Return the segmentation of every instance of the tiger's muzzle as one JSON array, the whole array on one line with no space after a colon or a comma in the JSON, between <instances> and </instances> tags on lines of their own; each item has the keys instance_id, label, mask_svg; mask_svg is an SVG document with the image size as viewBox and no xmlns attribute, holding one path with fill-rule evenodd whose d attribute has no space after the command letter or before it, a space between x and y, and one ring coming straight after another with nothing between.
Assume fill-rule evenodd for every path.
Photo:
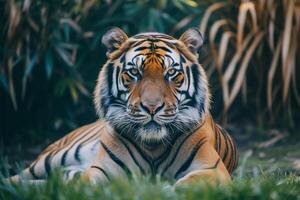
<instances>
[{"instance_id":1,"label":"tiger's muzzle","mask_svg":"<svg viewBox=\"0 0 300 200\"><path fill-rule=\"evenodd\" d=\"M147 125L150 121L152 125L163 125L172 121L176 115L177 111L177 107L169 87L163 78L157 78L161 76L156 75L155 78L148 78L141 81L133 90L132 97L129 101L128 110L129 115L134 118L138 119L143 119L143 125Z\"/></svg>"}]
</instances>

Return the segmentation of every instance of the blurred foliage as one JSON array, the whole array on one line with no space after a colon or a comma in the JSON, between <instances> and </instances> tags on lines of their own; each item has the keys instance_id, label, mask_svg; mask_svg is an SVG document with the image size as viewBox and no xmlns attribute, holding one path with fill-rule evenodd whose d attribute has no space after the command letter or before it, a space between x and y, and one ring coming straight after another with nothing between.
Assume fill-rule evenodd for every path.
<instances>
[{"instance_id":1,"label":"blurred foliage","mask_svg":"<svg viewBox=\"0 0 300 200\"><path fill-rule=\"evenodd\" d=\"M229 108L231 107L238 97L241 97L244 104L250 106L255 105L257 112L263 120L263 123L267 119L274 123L285 118L289 126L293 127L299 118L300 95L299 94L300 78L299 80L300 70L296 68L300 63L300 5L299 1L289 0L262 0L258 1L244 1L232 3L232 1L214 3L207 8L200 25L200 31L206 35L209 42L209 55L206 59L212 69L216 69L219 79L222 92L224 114L229 112ZM255 104L250 102L255 100Z\"/></svg>"},{"instance_id":2,"label":"blurred foliage","mask_svg":"<svg viewBox=\"0 0 300 200\"><path fill-rule=\"evenodd\" d=\"M105 60L105 50L100 44L102 34L111 26L118 26L125 30L130 36L140 32L151 31L162 32L178 36L189 27L198 26L208 6L219 1L215 0L208 1L178 0L161 0L157 1L151 0L75 0L50 0L46 1L38 0L9 0L0 2L0 45L0 145L26 139L32 142L39 141L47 137L59 137L59 133L69 130L96 119L92 101L92 93L98 73ZM212 90L214 94L214 112L218 113L222 107L222 92L218 78L218 68L210 64L214 58L210 59L210 48L203 48L200 60L207 63L209 67L207 69L211 79ZM236 27L236 22L239 4L228 1L231 7L224 9L220 16L232 20ZM253 55L252 65L258 64L259 70L263 70L263 65L272 59L272 51ZM250 109L252 113L266 112L261 109L265 103L265 98L251 97L252 93L248 93L247 107L254 105L252 101L262 103L257 109ZM261 92L256 92L256 85L247 89L260 96ZM258 79L248 77L247 71L247 82L252 84ZM210 20L217 20L218 16L211 15ZM235 52L235 46L231 45L231 52ZM238 100L236 106L240 112L240 105ZM262 49L256 52L264 52L265 44ZM247 18L245 27L250 25ZM271 106L276 107L278 103L274 102ZM282 26L277 27L277 20L275 26L276 30ZM259 82L261 87L264 82ZM258 75L264 75L258 71ZM286 105L279 102L278 105ZM273 80L281 79L277 77Z\"/></svg>"},{"instance_id":3,"label":"blurred foliage","mask_svg":"<svg viewBox=\"0 0 300 200\"><path fill-rule=\"evenodd\" d=\"M186 16L193 14L194 26L200 21L199 14L200 4L194 1L174 0L149 1L145 0L133 1L119 0L115 1L85 0L65 0L61 1L55 0L44 1L38 0L34 1L28 0L12 0L8 1L0 1L0 24L2 28L0 34L0 114L0 122L1 142L15 141L9 137L21 139L39 140L46 137L59 137L54 133L68 131L82 124L90 122L96 119L92 99L92 93L99 70L105 61L105 51L100 43L102 34L111 26L118 26L122 28L130 35L145 31L170 32L177 23Z\"/></svg>"}]
</instances>

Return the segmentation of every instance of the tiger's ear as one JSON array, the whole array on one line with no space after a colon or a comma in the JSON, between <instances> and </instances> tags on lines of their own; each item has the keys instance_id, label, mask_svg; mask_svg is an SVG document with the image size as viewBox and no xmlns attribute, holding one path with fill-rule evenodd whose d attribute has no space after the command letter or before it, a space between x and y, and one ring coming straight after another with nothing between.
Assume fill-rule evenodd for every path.
<instances>
[{"instance_id":1,"label":"tiger's ear","mask_svg":"<svg viewBox=\"0 0 300 200\"><path fill-rule=\"evenodd\" d=\"M199 30L196 28L190 28L182 34L179 40L183 42L189 49L192 53L197 54L198 51L203 44L203 37Z\"/></svg>"},{"instance_id":2,"label":"tiger's ear","mask_svg":"<svg viewBox=\"0 0 300 200\"><path fill-rule=\"evenodd\" d=\"M128 38L128 37L124 31L123 31L119 28L118 27L114 27L106 32L103 36L101 41L103 45L105 45L107 49L107 53L110 53L118 49Z\"/></svg>"}]
</instances>

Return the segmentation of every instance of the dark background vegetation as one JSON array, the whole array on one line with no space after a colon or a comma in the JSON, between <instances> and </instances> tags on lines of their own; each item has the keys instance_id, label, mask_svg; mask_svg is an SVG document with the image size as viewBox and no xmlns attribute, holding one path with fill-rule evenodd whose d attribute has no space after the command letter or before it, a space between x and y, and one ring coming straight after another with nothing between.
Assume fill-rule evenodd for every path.
<instances>
[{"instance_id":1,"label":"dark background vegetation","mask_svg":"<svg viewBox=\"0 0 300 200\"><path fill-rule=\"evenodd\" d=\"M291 45L299 42L299 17L296 13L300 6L294 1L276 1L273 6L269 6L266 0L262 6L255 2L256 29L253 31L253 14L248 13L244 22L238 21L238 14L243 12L241 1L224 1L161 0L157 1L149 0L128 1L124 0L81 0L77 1L71 0L0 0L0 132L0 152L5 153L7 148L25 145L33 146L42 143L48 143L58 138L73 129L97 119L93 106L93 91L98 73L106 59L105 50L101 43L101 36L109 27L116 26L120 27L130 36L141 32L152 31L162 32L178 37L189 27L199 27L204 18L205 11L222 1L226 5L210 15L204 35L206 40L204 46L201 50L199 59L208 73L213 98L212 105L212 113L218 121L229 124L234 130L239 129L243 131L245 127L254 126L259 129L273 128L296 135L299 125L300 115L298 89L299 85L299 46ZM274 59L276 44L280 41L286 42L287 38L291 38L287 48L296 50L287 53L292 61L282 62L286 57L280 57L275 63L276 68L271 83L272 93L267 93L271 65ZM242 57L236 65L236 69L227 82L222 82L225 71L228 67L231 59L239 50L239 46L249 33L253 33L249 46L242 47ZM215 51L221 44L223 33L230 32L239 36L239 26L245 31L241 40L231 39L225 51L226 55L223 63L217 63L218 56ZM224 86L233 87L241 77L243 82L232 102L228 102L224 97ZM228 26L220 28L219 32L214 35L212 28L221 19L225 19ZM247 53L252 47L254 50L249 59L245 73L240 75L242 66ZM292 6L292 20L289 24L290 2L294 2ZM273 35L275 45L268 43L270 34ZM258 46L251 47L257 37ZM274 24L274 31L269 29L270 24ZM257 131L251 131L254 138ZM260 39L259 30L263 34ZM280 50L285 47L281 44ZM285 54L283 49L280 54Z\"/></svg>"}]
</instances>

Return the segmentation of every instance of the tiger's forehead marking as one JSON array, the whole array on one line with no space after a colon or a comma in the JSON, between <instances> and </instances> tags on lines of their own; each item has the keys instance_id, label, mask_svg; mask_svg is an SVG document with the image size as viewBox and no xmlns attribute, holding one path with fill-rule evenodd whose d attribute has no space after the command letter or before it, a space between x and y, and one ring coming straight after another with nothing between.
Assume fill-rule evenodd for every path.
<instances>
[{"instance_id":1,"label":"tiger's forehead marking","mask_svg":"<svg viewBox=\"0 0 300 200\"><path fill-rule=\"evenodd\" d=\"M144 34L139 34L131 38L133 43L131 47L125 54L126 65L124 67L128 69L134 67L138 68L143 71L148 69L152 71L158 70L161 71L167 68L172 66L172 64L179 62L180 58L179 52L176 47L175 44L177 40L170 36L164 34L158 33L142 33Z\"/></svg>"}]
</instances>

